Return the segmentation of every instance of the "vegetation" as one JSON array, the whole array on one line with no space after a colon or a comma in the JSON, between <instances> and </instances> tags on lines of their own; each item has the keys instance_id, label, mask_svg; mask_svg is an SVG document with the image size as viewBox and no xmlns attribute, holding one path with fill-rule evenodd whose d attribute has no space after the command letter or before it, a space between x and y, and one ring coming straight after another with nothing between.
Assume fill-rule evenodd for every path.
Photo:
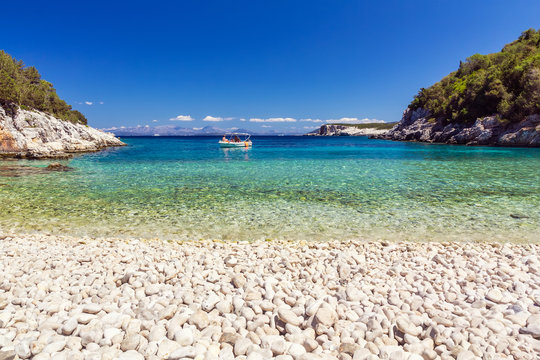
<instances>
[{"instance_id":1,"label":"vegetation","mask_svg":"<svg viewBox=\"0 0 540 360\"><path fill-rule=\"evenodd\" d=\"M482 117L497 115L504 121L517 122L529 115L540 114L540 30L530 29L521 34L518 40L504 46L501 52L485 55L476 54L468 58L465 62L461 62L458 70L449 74L439 82L426 89L422 88L409 106L414 109L424 108L429 110L435 119L441 119L451 122L471 122Z\"/></svg>"},{"instance_id":2,"label":"vegetation","mask_svg":"<svg viewBox=\"0 0 540 360\"><path fill-rule=\"evenodd\" d=\"M395 124L396 126L396 122L392 122L388 123L370 123L358 124L340 123L336 123L331 125L340 125L345 126L354 127L358 129L376 129L380 130L391 129Z\"/></svg>"},{"instance_id":3,"label":"vegetation","mask_svg":"<svg viewBox=\"0 0 540 360\"><path fill-rule=\"evenodd\" d=\"M52 84L42 79L36 68L32 66L26 68L22 61L15 59L0 49L0 105L13 111L16 104L24 109L36 109L47 113L55 117L75 123L87 124L87 119L79 111L75 110L63 100L59 98Z\"/></svg>"}]
</instances>

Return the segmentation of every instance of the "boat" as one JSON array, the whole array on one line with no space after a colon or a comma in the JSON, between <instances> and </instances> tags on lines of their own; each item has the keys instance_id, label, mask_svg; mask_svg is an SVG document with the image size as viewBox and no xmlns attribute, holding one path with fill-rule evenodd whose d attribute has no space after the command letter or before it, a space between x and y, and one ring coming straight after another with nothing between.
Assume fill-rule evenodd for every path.
<instances>
[{"instance_id":1,"label":"boat","mask_svg":"<svg viewBox=\"0 0 540 360\"><path fill-rule=\"evenodd\" d=\"M229 148L242 147L247 148L252 146L252 143L250 139L251 134L245 133L226 133L223 137L219 142L220 147L225 148Z\"/></svg>"}]
</instances>

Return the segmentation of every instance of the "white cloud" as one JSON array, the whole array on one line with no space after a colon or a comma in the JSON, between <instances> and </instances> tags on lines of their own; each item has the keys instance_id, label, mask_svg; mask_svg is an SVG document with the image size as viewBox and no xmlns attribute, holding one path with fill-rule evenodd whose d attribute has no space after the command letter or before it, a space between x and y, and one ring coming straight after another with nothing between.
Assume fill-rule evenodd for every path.
<instances>
[{"instance_id":1,"label":"white cloud","mask_svg":"<svg viewBox=\"0 0 540 360\"><path fill-rule=\"evenodd\" d=\"M246 120L245 118L240 118L239 120L243 122L247 121Z\"/></svg>"},{"instance_id":2,"label":"white cloud","mask_svg":"<svg viewBox=\"0 0 540 360\"><path fill-rule=\"evenodd\" d=\"M151 121L155 123L158 122L158 120L154 120L156 119L153 120Z\"/></svg>"},{"instance_id":3,"label":"white cloud","mask_svg":"<svg viewBox=\"0 0 540 360\"><path fill-rule=\"evenodd\" d=\"M250 118L249 122L296 122L296 119L292 118L284 118L281 117L277 118L269 118L265 119L259 118Z\"/></svg>"},{"instance_id":4,"label":"white cloud","mask_svg":"<svg viewBox=\"0 0 540 360\"><path fill-rule=\"evenodd\" d=\"M93 105L93 102L87 101L85 101L85 104L88 105Z\"/></svg>"},{"instance_id":5,"label":"white cloud","mask_svg":"<svg viewBox=\"0 0 540 360\"><path fill-rule=\"evenodd\" d=\"M344 118L336 119L330 119L325 121L330 124L335 123L358 124L373 123L383 123L386 121L382 120L365 118L361 119L356 118L342 117Z\"/></svg>"},{"instance_id":6,"label":"white cloud","mask_svg":"<svg viewBox=\"0 0 540 360\"><path fill-rule=\"evenodd\" d=\"M123 129L127 128L124 126L119 127L122 129Z\"/></svg>"},{"instance_id":7,"label":"white cloud","mask_svg":"<svg viewBox=\"0 0 540 360\"><path fill-rule=\"evenodd\" d=\"M197 130L196 131L204 129L201 127L194 127L193 130Z\"/></svg>"},{"instance_id":8,"label":"white cloud","mask_svg":"<svg viewBox=\"0 0 540 360\"><path fill-rule=\"evenodd\" d=\"M315 129L319 127L315 126L305 126L302 128L307 129Z\"/></svg>"},{"instance_id":9,"label":"white cloud","mask_svg":"<svg viewBox=\"0 0 540 360\"><path fill-rule=\"evenodd\" d=\"M171 118L168 120L173 121L193 121L194 119L189 115L178 115L178 116L174 118Z\"/></svg>"},{"instance_id":10,"label":"white cloud","mask_svg":"<svg viewBox=\"0 0 540 360\"><path fill-rule=\"evenodd\" d=\"M100 101L99 104L102 105L105 103L102 101Z\"/></svg>"},{"instance_id":11,"label":"white cloud","mask_svg":"<svg viewBox=\"0 0 540 360\"><path fill-rule=\"evenodd\" d=\"M299 121L304 122L322 123L324 121L319 119L313 119L309 118L307 119L302 119Z\"/></svg>"},{"instance_id":12,"label":"white cloud","mask_svg":"<svg viewBox=\"0 0 540 360\"><path fill-rule=\"evenodd\" d=\"M220 122L224 120L222 117L216 117L210 116L206 116L203 120L203 121L212 122Z\"/></svg>"},{"instance_id":13,"label":"white cloud","mask_svg":"<svg viewBox=\"0 0 540 360\"><path fill-rule=\"evenodd\" d=\"M270 128L273 126L267 125L263 125L260 127L265 128Z\"/></svg>"},{"instance_id":14,"label":"white cloud","mask_svg":"<svg viewBox=\"0 0 540 360\"><path fill-rule=\"evenodd\" d=\"M145 125L145 128L149 128L150 126L149 125Z\"/></svg>"},{"instance_id":15,"label":"white cloud","mask_svg":"<svg viewBox=\"0 0 540 360\"><path fill-rule=\"evenodd\" d=\"M232 127L228 130L235 131L233 130L237 130L240 128L236 127Z\"/></svg>"}]
</instances>

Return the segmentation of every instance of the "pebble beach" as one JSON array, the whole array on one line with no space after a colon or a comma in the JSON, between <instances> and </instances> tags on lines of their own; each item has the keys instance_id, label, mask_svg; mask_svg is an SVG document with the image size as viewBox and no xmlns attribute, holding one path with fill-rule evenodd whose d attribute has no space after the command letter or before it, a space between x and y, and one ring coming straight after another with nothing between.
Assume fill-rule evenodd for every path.
<instances>
[{"instance_id":1,"label":"pebble beach","mask_svg":"<svg viewBox=\"0 0 540 360\"><path fill-rule=\"evenodd\" d=\"M538 359L540 352L540 244L330 241L326 242L290 242L270 241L248 242L168 242L156 240L97 239L39 235L0 234L0 359L271 359L404 359L413 360L454 359Z\"/></svg>"}]
</instances>

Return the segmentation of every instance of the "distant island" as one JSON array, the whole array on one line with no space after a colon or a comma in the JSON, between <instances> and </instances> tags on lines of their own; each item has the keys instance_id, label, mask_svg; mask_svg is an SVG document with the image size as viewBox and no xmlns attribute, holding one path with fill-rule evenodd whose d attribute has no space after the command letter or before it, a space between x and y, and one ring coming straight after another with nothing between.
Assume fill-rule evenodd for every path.
<instances>
[{"instance_id":1,"label":"distant island","mask_svg":"<svg viewBox=\"0 0 540 360\"><path fill-rule=\"evenodd\" d=\"M156 126L152 126L114 127L101 129L104 131L112 133L117 136L128 137L155 136L221 136L226 133L234 132L239 133L247 133L251 135L260 135L264 136L281 135L302 135L302 132L281 132L273 130L261 131L257 131L241 128L225 129L212 126L207 126L200 128L191 128L173 125L158 125Z\"/></svg>"},{"instance_id":2,"label":"distant island","mask_svg":"<svg viewBox=\"0 0 540 360\"><path fill-rule=\"evenodd\" d=\"M75 110L63 100L59 98L52 84L42 79L39 73L35 67L25 67L23 62L15 59L0 49L0 157L9 157L37 158L48 157L65 157L72 153L81 152L96 151L109 146L120 146L125 145L113 135L92 128L87 125L87 120L83 114Z\"/></svg>"},{"instance_id":3,"label":"distant island","mask_svg":"<svg viewBox=\"0 0 540 360\"><path fill-rule=\"evenodd\" d=\"M372 136L384 134L394 126L396 122L389 123L383 122L378 123L350 124L345 123L325 124L313 131L304 135L306 136Z\"/></svg>"},{"instance_id":4,"label":"distant island","mask_svg":"<svg viewBox=\"0 0 540 360\"><path fill-rule=\"evenodd\" d=\"M500 52L486 55L475 54L460 64L458 70L449 74L439 82L428 88L422 88L405 111L400 122L389 131L373 137L383 139L473 145L524 146L540 147L540 30L530 29L521 34L517 40L505 46Z\"/></svg>"}]
</instances>

